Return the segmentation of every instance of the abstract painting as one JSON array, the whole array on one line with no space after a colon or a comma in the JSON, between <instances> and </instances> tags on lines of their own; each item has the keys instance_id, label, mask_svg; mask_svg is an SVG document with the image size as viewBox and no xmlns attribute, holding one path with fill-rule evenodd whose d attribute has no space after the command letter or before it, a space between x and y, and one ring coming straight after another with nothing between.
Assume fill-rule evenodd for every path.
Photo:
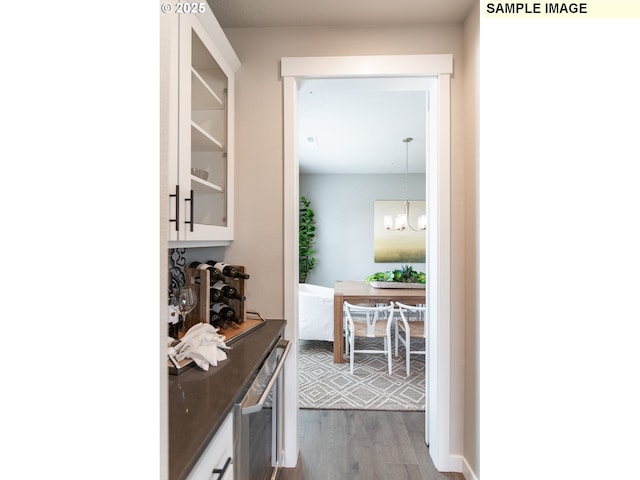
<instances>
[{"instance_id":1,"label":"abstract painting","mask_svg":"<svg viewBox=\"0 0 640 480\"><path fill-rule=\"evenodd\" d=\"M374 263L426 263L426 231L414 231L409 228L404 230L386 229L384 223L384 216L390 216L394 219L404 211L404 201L374 201ZM409 223L417 228L419 216L426 214L426 201L410 201Z\"/></svg>"}]
</instances>

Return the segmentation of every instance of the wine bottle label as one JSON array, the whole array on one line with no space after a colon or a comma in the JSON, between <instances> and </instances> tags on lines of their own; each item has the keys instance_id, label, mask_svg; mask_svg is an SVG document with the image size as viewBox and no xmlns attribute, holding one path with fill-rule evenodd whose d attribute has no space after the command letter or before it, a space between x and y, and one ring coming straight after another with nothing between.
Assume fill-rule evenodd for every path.
<instances>
[{"instance_id":1,"label":"wine bottle label","mask_svg":"<svg viewBox=\"0 0 640 480\"><path fill-rule=\"evenodd\" d=\"M169 305L168 308L168 323L171 324L175 324L178 322L179 318L179 311L177 306L173 305Z\"/></svg>"},{"instance_id":2,"label":"wine bottle label","mask_svg":"<svg viewBox=\"0 0 640 480\"><path fill-rule=\"evenodd\" d=\"M198 270L205 270L209 268L211 268L211 266L201 262L192 262L189 264L189 268L190 268Z\"/></svg>"},{"instance_id":3,"label":"wine bottle label","mask_svg":"<svg viewBox=\"0 0 640 480\"><path fill-rule=\"evenodd\" d=\"M223 302L219 302L212 305L211 307L211 311L216 314L224 318L230 318L235 317L235 311Z\"/></svg>"},{"instance_id":4,"label":"wine bottle label","mask_svg":"<svg viewBox=\"0 0 640 480\"><path fill-rule=\"evenodd\" d=\"M217 314L219 314L222 308L224 308L226 305L223 303L216 303L211 306L211 311L212 311Z\"/></svg>"},{"instance_id":5,"label":"wine bottle label","mask_svg":"<svg viewBox=\"0 0 640 480\"><path fill-rule=\"evenodd\" d=\"M218 281L212 285L212 288L214 288L218 290L223 290L224 287L227 286L223 281Z\"/></svg>"},{"instance_id":6,"label":"wine bottle label","mask_svg":"<svg viewBox=\"0 0 640 480\"><path fill-rule=\"evenodd\" d=\"M223 270L227 265L227 264L219 262L218 262L214 264L214 268L219 269L217 270L223 271Z\"/></svg>"}]
</instances>

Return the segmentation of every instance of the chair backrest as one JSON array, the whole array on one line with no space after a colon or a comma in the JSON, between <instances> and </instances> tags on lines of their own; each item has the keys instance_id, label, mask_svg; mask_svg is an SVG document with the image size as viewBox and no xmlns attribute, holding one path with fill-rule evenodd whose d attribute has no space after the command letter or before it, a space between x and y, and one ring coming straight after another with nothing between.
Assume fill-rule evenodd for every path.
<instances>
[{"instance_id":1,"label":"chair backrest","mask_svg":"<svg viewBox=\"0 0 640 480\"><path fill-rule=\"evenodd\" d=\"M409 326L413 323L419 322L422 324L420 330L422 336L427 337L426 318L426 305L409 305L398 302L394 302L395 305L403 321L405 321Z\"/></svg>"},{"instance_id":2,"label":"chair backrest","mask_svg":"<svg viewBox=\"0 0 640 480\"><path fill-rule=\"evenodd\" d=\"M376 323L383 320L387 325L387 329L390 328L390 324L393 317L394 309L394 303L386 304L375 306L357 305L351 304L345 301L343 304L343 308L347 321L351 323L352 325L356 323L366 323L366 331L368 337L374 337L376 330Z\"/></svg>"}]
</instances>

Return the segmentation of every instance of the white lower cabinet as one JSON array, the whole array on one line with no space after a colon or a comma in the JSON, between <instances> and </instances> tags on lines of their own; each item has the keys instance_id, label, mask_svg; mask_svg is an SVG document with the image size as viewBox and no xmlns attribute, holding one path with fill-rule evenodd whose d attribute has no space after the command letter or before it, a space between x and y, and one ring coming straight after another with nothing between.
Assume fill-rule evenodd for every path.
<instances>
[{"instance_id":1,"label":"white lower cabinet","mask_svg":"<svg viewBox=\"0 0 640 480\"><path fill-rule=\"evenodd\" d=\"M234 476L233 447L233 411L229 414L187 478L187 480L232 480Z\"/></svg>"}]
</instances>

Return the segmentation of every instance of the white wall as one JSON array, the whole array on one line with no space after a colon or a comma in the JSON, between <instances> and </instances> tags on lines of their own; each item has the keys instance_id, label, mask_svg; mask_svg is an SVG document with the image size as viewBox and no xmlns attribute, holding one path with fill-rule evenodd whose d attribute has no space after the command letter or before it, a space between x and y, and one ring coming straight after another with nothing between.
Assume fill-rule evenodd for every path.
<instances>
[{"instance_id":1,"label":"white wall","mask_svg":"<svg viewBox=\"0 0 640 480\"><path fill-rule=\"evenodd\" d=\"M344 175L306 174L300 176L300 195L310 199L316 222L316 266L309 276L306 282L333 288L336 280L363 280L366 276L375 272L393 269L403 265L394 263L375 263L373 234L374 228L374 200L403 200L405 196L405 175ZM425 175L412 173L409 177L409 200L425 200ZM425 272L425 263L409 263L418 271Z\"/></svg>"},{"instance_id":2,"label":"white wall","mask_svg":"<svg viewBox=\"0 0 640 480\"><path fill-rule=\"evenodd\" d=\"M439 54L450 53L454 58L454 73L451 80L451 258L451 365L451 420L450 451L463 455L463 444L465 279L464 184L463 146L464 142L462 83L464 74L462 25L413 25L396 27L328 28L230 28L225 31L242 64L236 75L236 239L227 251L226 261L245 265L252 271L252 283L261 287L247 298L247 306L267 317L276 318L284 316L283 159L283 87L280 75L280 58L285 57L308 56Z\"/></svg>"},{"instance_id":3,"label":"white wall","mask_svg":"<svg viewBox=\"0 0 640 480\"><path fill-rule=\"evenodd\" d=\"M479 138L479 105L478 67L479 55L479 4L475 5L465 21L464 38L465 53L464 58L465 69L464 86L465 123L464 166L465 224L465 317L464 336L465 340L464 381L464 466L463 471L469 479L480 478L480 448L479 443L480 427L479 416L478 307L478 253L477 231L478 217L477 213Z\"/></svg>"}]
</instances>

